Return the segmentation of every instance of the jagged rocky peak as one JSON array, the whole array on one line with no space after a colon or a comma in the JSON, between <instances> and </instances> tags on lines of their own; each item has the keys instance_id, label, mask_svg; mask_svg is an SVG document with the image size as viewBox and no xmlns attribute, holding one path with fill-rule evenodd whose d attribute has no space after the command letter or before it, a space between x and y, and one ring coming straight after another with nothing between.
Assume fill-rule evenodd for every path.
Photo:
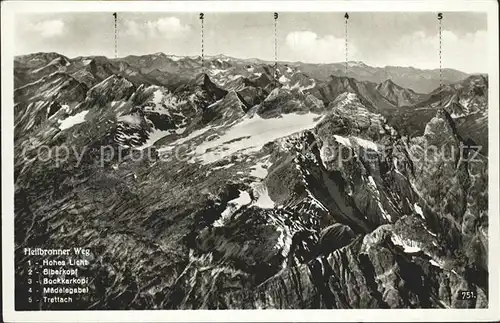
<instances>
[{"instance_id":1,"label":"jagged rocky peak","mask_svg":"<svg viewBox=\"0 0 500 323\"><path fill-rule=\"evenodd\" d=\"M278 99L285 99L288 97L292 97L292 94L288 90L278 87L276 88L274 88L265 99L264 102L270 102L274 101Z\"/></svg>"},{"instance_id":2,"label":"jagged rocky peak","mask_svg":"<svg viewBox=\"0 0 500 323\"><path fill-rule=\"evenodd\" d=\"M231 67L232 66L230 60L232 60L228 57L223 55L216 55L218 56L211 57L210 60L210 65L213 67L222 69L226 69Z\"/></svg>"},{"instance_id":3,"label":"jagged rocky peak","mask_svg":"<svg viewBox=\"0 0 500 323\"><path fill-rule=\"evenodd\" d=\"M326 103L330 103L335 101L339 95L345 92L360 94L358 91L358 85L354 79L348 77L342 76L330 75L330 78L326 82L322 82L314 86L314 88L310 89L310 93L314 95Z\"/></svg>"},{"instance_id":4,"label":"jagged rocky peak","mask_svg":"<svg viewBox=\"0 0 500 323\"><path fill-rule=\"evenodd\" d=\"M411 146L420 148L412 150L415 173L420 175L414 179L414 187L425 200L432 211L436 214L442 216L443 223L451 227L447 229L450 240L456 239L460 234L456 232L461 225L464 214L475 214L474 218L479 214L477 206L478 196L478 191L471 189L471 182L482 182L485 178L481 170L474 176L470 176L470 167L480 169L485 165L483 160L474 154L474 161L468 162L472 157L471 151L462 145L462 140L456 128L455 122L444 109L439 109L434 117L426 125L424 136L411 139Z\"/></svg>"},{"instance_id":5,"label":"jagged rocky peak","mask_svg":"<svg viewBox=\"0 0 500 323\"><path fill-rule=\"evenodd\" d=\"M238 108L242 110L241 111L245 112L249 109L249 105L240 94L233 90L232 90L227 93L223 99L224 102L226 102L231 105L238 109Z\"/></svg>"},{"instance_id":6,"label":"jagged rocky peak","mask_svg":"<svg viewBox=\"0 0 500 323\"><path fill-rule=\"evenodd\" d=\"M279 115L293 113L300 114L311 113L320 115L324 113L324 103L312 95L311 94L298 91L291 91L290 89L283 87L275 87L261 103L251 109L255 110L261 117L268 118L278 117Z\"/></svg>"},{"instance_id":7,"label":"jagged rocky peak","mask_svg":"<svg viewBox=\"0 0 500 323\"><path fill-rule=\"evenodd\" d=\"M339 223L335 223L327 227L322 230L319 235L318 246L318 251L320 254L327 255L334 250L341 248L347 245L352 242L356 235L350 227L346 225Z\"/></svg>"},{"instance_id":8,"label":"jagged rocky peak","mask_svg":"<svg viewBox=\"0 0 500 323\"><path fill-rule=\"evenodd\" d=\"M255 86L265 87L269 85L272 81L266 73L260 73L260 75L255 79L252 81L257 85Z\"/></svg>"},{"instance_id":9,"label":"jagged rocky peak","mask_svg":"<svg viewBox=\"0 0 500 323\"><path fill-rule=\"evenodd\" d=\"M153 53L152 56L162 57L166 57L169 55L167 55L163 52L155 52L157 53Z\"/></svg>"},{"instance_id":10,"label":"jagged rocky peak","mask_svg":"<svg viewBox=\"0 0 500 323\"><path fill-rule=\"evenodd\" d=\"M487 75L472 75L463 82L465 90L462 96L466 97L461 100L463 105L470 105L470 101L478 101L474 98L483 98L483 99L488 97L488 79ZM488 104L484 101L484 105Z\"/></svg>"},{"instance_id":11,"label":"jagged rocky peak","mask_svg":"<svg viewBox=\"0 0 500 323\"><path fill-rule=\"evenodd\" d=\"M367 67L367 66L364 62L360 61L348 61L347 63L348 67Z\"/></svg>"},{"instance_id":12,"label":"jagged rocky peak","mask_svg":"<svg viewBox=\"0 0 500 323\"><path fill-rule=\"evenodd\" d=\"M105 89L111 87L115 89L126 88L132 87L133 85L132 83L122 76L114 74L108 77L95 86L93 89Z\"/></svg>"},{"instance_id":13,"label":"jagged rocky peak","mask_svg":"<svg viewBox=\"0 0 500 323\"><path fill-rule=\"evenodd\" d=\"M396 87L400 87L398 85L394 83L391 79L388 79L379 85L379 90L384 91L390 92L394 91L395 86Z\"/></svg>"},{"instance_id":14,"label":"jagged rocky peak","mask_svg":"<svg viewBox=\"0 0 500 323\"><path fill-rule=\"evenodd\" d=\"M384 86L397 86L393 81L393 80L389 78L387 79L382 83L380 83Z\"/></svg>"},{"instance_id":15,"label":"jagged rocky peak","mask_svg":"<svg viewBox=\"0 0 500 323\"><path fill-rule=\"evenodd\" d=\"M459 136L457 132L455 124L449 113L444 109L441 108L436 111L436 116L431 119L427 124L425 128L424 135L428 143L433 144L440 146L451 143L458 144L460 140Z\"/></svg>"},{"instance_id":16,"label":"jagged rocky peak","mask_svg":"<svg viewBox=\"0 0 500 323\"><path fill-rule=\"evenodd\" d=\"M329 83L332 85L337 85L346 87L350 87L353 82L355 82L356 81L352 78L347 76L335 75L330 75Z\"/></svg>"},{"instance_id":17,"label":"jagged rocky peak","mask_svg":"<svg viewBox=\"0 0 500 323\"><path fill-rule=\"evenodd\" d=\"M35 53L26 55L16 56L15 59L15 63L25 65L30 68L39 68L44 66L52 62L64 62L65 64L69 63L69 59L65 56L54 52L49 52L47 53L41 52L39 53Z\"/></svg>"},{"instance_id":18,"label":"jagged rocky peak","mask_svg":"<svg viewBox=\"0 0 500 323\"><path fill-rule=\"evenodd\" d=\"M337 97L336 100L328 105L329 114L325 120L331 120L339 117L341 120L348 121L342 126L354 132L369 130L374 138L385 134L388 130L390 135L392 128L386 125L386 118L378 113L370 112L364 104L363 104L356 93L344 92Z\"/></svg>"},{"instance_id":19,"label":"jagged rocky peak","mask_svg":"<svg viewBox=\"0 0 500 323\"><path fill-rule=\"evenodd\" d=\"M206 84L210 84L211 83L213 84L209 76L205 73L200 73L196 75L193 80L192 83L196 85L203 86Z\"/></svg>"},{"instance_id":20,"label":"jagged rocky peak","mask_svg":"<svg viewBox=\"0 0 500 323\"><path fill-rule=\"evenodd\" d=\"M107 102L118 101L124 99L128 99L132 95L135 90L135 86L130 81L123 77L115 74L114 74L97 84L88 91L88 97L90 98L101 99L105 98Z\"/></svg>"},{"instance_id":21,"label":"jagged rocky peak","mask_svg":"<svg viewBox=\"0 0 500 323\"><path fill-rule=\"evenodd\" d=\"M236 92L232 90L227 93L223 98L210 105L206 107L203 113L203 119L205 123L211 122L209 124L216 125L227 124L227 123L236 121L243 117L247 111L247 107L244 101Z\"/></svg>"},{"instance_id":22,"label":"jagged rocky peak","mask_svg":"<svg viewBox=\"0 0 500 323\"><path fill-rule=\"evenodd\" d=\"M472 75L465 79L465 82L475 86L487 87L488 85L488 75L480 74L474 74L476 75Z\"/></svg>"},{"instance_id":23,"label":"jagged rocky peak","mask_svg":"<svg viewBox=\"0 0 500 323\"><path fill-rule=\"evenodd\" d=\"M218 100L222 98L223 96L227 94L227 91L218 87L210 78L206 73L202 73L197 75L193 81L193 84L197 86L202 90L206 92L206 94L213 98L213 99Z\"/></svg>"},{"instance_id":24,"label":"jagged rocky peak","mask_svg":"<svg viewBox=\"0 0 500 323\"><path fill-rule=\"evenodd\" d=\"M349 104L360 105L362 104L357 94L353 92L344 92L340 94L339 94L334 101L330 103L330 107L335 108L342 108Z\"/></svg>"}]
</instances>

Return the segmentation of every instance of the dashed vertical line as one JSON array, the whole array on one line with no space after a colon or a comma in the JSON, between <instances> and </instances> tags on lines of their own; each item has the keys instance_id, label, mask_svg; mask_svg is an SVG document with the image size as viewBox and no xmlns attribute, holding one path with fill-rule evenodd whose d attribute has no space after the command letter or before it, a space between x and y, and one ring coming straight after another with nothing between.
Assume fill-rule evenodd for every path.
<instances>
[{"instance_id":1,"label":"dashed vertical line","mask_svg":"<svg viewBox=\"0 0 500 323\"><path fill-rule=\"evenodd\" d=\"M345 13L344 17L345 19L345 77L349 76L348 75L348 21L349 17L348 13Z\"/></svg>"},{"instance_id":2,"label":"dashed vertical line","mask_svg":"<svg viewBox=\"0 0 500 323\"><path fill-rule=\"evenodd\" d=\"M442 108L443 106L443 84L442 65L442 14L438 12L439 32L439 63L440 83L440 104Z\"/></svg>"},{"instance_id":3,"label":"dashed vertical line","mask_svg":"<svg viewBox=\"0 0 500 323\"><path fill-rule=\"evenodd\" d=\"M201 63L202 73L204 73L205 72L204 67L204 14L202 13L200 13L201 27Z\"/></svg>"},{"instance_id":4,"label":"dashed vertical line","mask_svg":"<svg viewBox=\"0 0 500 323\"><path fill-rule=\"evenodd\" d=\"M115 13L117 12L113 13L114 21L114 50L115 60L117 57L117 13Z\"/></svg>"},{"instance_id":5,"label":"dashed vertical line","mask_svg":"<svg viewBox=\"0 0 500 323\"><path fill-rule=\"evenodd\" d=\"M277 84L277 77L278 57L277 38L277 25L278 13L275 12L274 15L274 61L275 59L274 66L274 71L275 87Z\"/></svg>"}]
</instances>

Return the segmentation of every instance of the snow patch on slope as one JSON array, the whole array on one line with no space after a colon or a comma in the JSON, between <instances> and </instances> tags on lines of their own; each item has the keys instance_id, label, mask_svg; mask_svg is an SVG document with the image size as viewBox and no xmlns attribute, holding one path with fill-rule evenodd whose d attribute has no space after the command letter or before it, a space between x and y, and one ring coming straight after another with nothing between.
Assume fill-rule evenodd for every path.
<instances>
[{"instance_id":1,"label":"snow patch on slope","mask_svg":"<svg viewBox=\"0 0 500 323\"><path fill-rule=\"evenodd\" d=\"M373 190L375 194L375 199L376 197L377 204L380 210L382 215L387 221L391 222L391 217L384 208L381 202L380 193L372 176L368 176L369 183Z\"/></svg>"},{"instance_id":2,"label":"snow patch on slope","mask_svg":"<svg viewBox=\"0 0 500 323\"><path fill-rule=\"evenodd\" d=\"M233 163L231 163L226 165L214 167L211 169L212 171L222 169L226 169L230 168L236 164Z\"/></svg>"},{"instance_id":3,"label":"snow patch on slope","mask_svg":"<svg viewBox=\"0 0 500 323\"><path fill-rule=\"evenodd\" d=\"M367 149L372 149L370 150L378 151L378 146L374 142L357 137L352 137L357 141L358 145L359 145Z\"/></svg>"},{"instance_id":4,"label":"snow patch on slope","mask_svg":"<svg viewBox=\"0 0 500 323\"><path fill-rule=\"evenodd\" d=\"M178 61L182 59L183 59L183 57L174 55L170 55L166 57L168 57L168 58L174 61Z\"/></svg>"},{"instance_id":5,"label":"snow patch on slope","mask_svg":"<svg viewBox=\"0 0 500 323\"><path fill-rule=\"evenodd\" d=\"M139 126L141 125L141 119L138 115L134 114L130 114L132 115L128 115L118 116L117 119L118 122L122 122L126 123L130 125Z\"/></svg>"},{"instance_id":6,"label":"snow patch on slope","mask_svg":"<svg viewBox=\"0 0 500 323\"><path fill-rule=\"evenodd\" d=\"M63 120L59 120L59 126L60 130L63 130L68 129L74 126L74 125L82 123L86 121L85 117L89 111L87 109L86 111L82 111L73 116L69 116L69 117Z\"/></svg>"},{"instance_id":7,"label":"snow patch on slope","mask_svg":"<svg viewBox=\"0 0 500 323\"><path fill-rule=\"evenodd\" d=\"M277 230L280 234L277 243L274 247L275 249L280 250L281 248L281 254L283 257L287 257L288 253L289 253L292 242L293 235L292 234L289 229L286 225L283 226L279 226L278 225ZM283 268L287 267L286 266L286 261L282 264Z\"/></svg>"},{"instance_id":8,"label":"snow patch on slope","mask_svg":"<svg viewBox=\"0 0 500 323\"><path fill-rule=\"evenodd\" d=\"M274 208L275 204L273 200L270 198L267 187L264 186L264 188L260 190L258 198L254 203L253 205L257 206L257 207L265 209L270 209Z\"/></svg>"},{"instance_id":9,"label":"snow patch on slope","mask_svg":"<svg viewBox=\"0 0 500 323\"><path fill-rule=\"evenodd\" d=\"M251 202L251 198L249 194L245 191L239 191L240 195L238 197L232 200L228 201L226 209L221 213L221 217L216 221L215 221L213 225L214 227L218 227L222 226L229 220L231 216L243 206L248 204Z\"/></svg>"},{"instance_id":10,"label":"snow patch on slope","mask_svg":"<svg viewBox=\"0 0 500 323\"><path fill-rule=\"evenodd\" d=\"M422 210L420 206L416 203L414 203L415 212L419 215L425 220L425 218Z\"/></svg>"},{"instance_id":11,"label":"snow patch on slope","mask_svg":"<svg viewBox=\"0 0 500 323\"><path fill-rule=\"evenodd\" d=\"M414 241L410 240L404 240L400 238L400 237L396 235L392 235L391 237L391 241L396 245L402 246L404 248L404 252L407 253L415 253L421 251L420 244Z\"/></svg>"},{"instance_id":12,"label":"snow patch on slope","mask_svg":"<svg viewBox=\"0 0 500 323\"><path fill-rule=\"evenodd\" d=\"M162 130L154 129L149 133L149 137L148 138L144 144L136 148L141 150L147 148L151 146L157 141L167 135L171 134L173 132L170 130Z\"/></svg>"},{"instance_id":13,"label":"snow patch on slope","mask_svg":"<svg viewBox=\"0 0 500 323\"><path fill-rule=\"evenodd\" d=\"M280 79L279 77L279 82L282 83L289 83L290 81L290 79L289 79L283 75L281 75Z\"/></svg>"},{"instance_id":14,"label":"snow patch on slope","mask_svg":"<svg viewBox=\"0 0 500 323\"><path fill-rule=\"evenodd\" d=\"M350 147L351 147L351 143L349 138L337 135L334 135L335 140L339 143L345 146Z\"/></svg>"},{"instance_id":15,"label":"snow patch on slope","mask_svg":"<svg viewBox=\"0 0 500 323\"><path fill-rule=\"evenodd\" d=\"M257 162L252 168L252 170L250 173L250 175L262 179L266 177L268 173L268 169L271 165L271 163L270 161L266 159L267 160Z\"/></svg>"},{"instance_id":16,"label":"snow patch on slope","mask_svg":"<svg viewBox=\"0 0 500 323\"><path fill-rule=\"evenodd\" d=\"M211 76L215 76L221 73L223 73L227 71L224 69L219 69L213 68L215 69L211 69L209 72Z\"/></svg>"}]
</instances>

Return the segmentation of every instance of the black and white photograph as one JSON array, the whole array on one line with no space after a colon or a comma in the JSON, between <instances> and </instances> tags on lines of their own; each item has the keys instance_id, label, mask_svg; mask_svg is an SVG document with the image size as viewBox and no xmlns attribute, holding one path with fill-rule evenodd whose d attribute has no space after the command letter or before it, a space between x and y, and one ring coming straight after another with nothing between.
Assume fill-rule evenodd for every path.
<instances>
[{"instance_id":1,"label":"black and white photograph","mask_svg":"<svg viewBox=\"0 0 500 323\"><path fill-rule=\"evenodd\" d=\"M10 142L2 140L2 166L9 165L10 181L2 177L3 204L10 204L10 213L2 210L4 241L11 238L9 253L12 276L2 276L14 286L8 295L16 313L75 311L79 312L122 311L139 311L208 310L265 310L332 310L330 317L338 310L386 309L385 316L401 309L491 310L498 317L498 269L492 259L498 250L498 58L492 56L498 46L498 30L491 30L491 18L497 20L498 3L486 0L492 10L446 10L444 6L422 10L372 10L360 4L357 10L346 10L339 3L327 10L310 11L304 1L302 10L286 10L285 0L273 10L231 10L232 3L221 1L216 10L202 4L170 11L164 3L159 10L131 10L113 3L111 10L19 11L12 14L9 49L13 55L2 60L2 79L10 78L8 105L2 104L2 139L8 131ZM3 67L7 58L12 70Z\"/></svg>"}]
</instances>

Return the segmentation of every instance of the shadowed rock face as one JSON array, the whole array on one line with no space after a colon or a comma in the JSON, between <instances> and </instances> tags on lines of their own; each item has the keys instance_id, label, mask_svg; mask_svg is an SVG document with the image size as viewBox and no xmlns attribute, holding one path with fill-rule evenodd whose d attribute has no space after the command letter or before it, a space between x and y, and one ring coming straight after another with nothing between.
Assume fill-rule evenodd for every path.
<instances>
[{"instance_id":1,"label":"shadowed rock face","mask_svg":"<svg viewBox=\"0 0 500 323\"><path fill-rule=\"evenodd\" d=\"M392 81L393 80L388 79L382 83L377 86L377 90L386 98L397 106L404 106L411 105L415 102L419 101L420 98L418 94L412 91L399 86Z\"/></svg>"},{"instance_id":2,"label":"shadowed rock face","mask_svg":"<svg viewBox=\"0 0 500 323\"><path fill-rule=\"evenodd\" d=\"M334 250L338 249L347 245L355 238L355 234L349 226L343 225L339 223L336 223L327 227L321 231L319 236L319 240L317 244L318 250L321 254L330 254Z\"/></svg>"},{"instance_id":3,"label":"shadowed rock face","mask_svg":"<svg viewBox=\"0 0 500 323\"><path fill-rule=\"evenodd\" d=\"M386 116L391 124L403 135L408 136L419 136L423 134L426 126L435 115L437 109L443 109L450 115L457 130L468 145L479 146L482 154L487 155L488 149L487 131L488 127L487 121L488 101L488 78L482 75L473 75L462 81L439 88L424 96L424 99L407 106L402 107L398 113Z\"/></svg>"},{"instance_id":4,"label":"shadowed rock face","mask_svg":"<svg viewBox=\"0 0 500 323\"><path fill-rule=\"evenodd\" d=\"M15 89L15 199L16 289L21 290L27 277L24 247L56 248L74 246L90 248L89 265L81 268L81 275L92 277L89 292L68 305L43 304L44 308L118 309L395 308L485 308L488 304L488 171L488 158L467 144L466 124L446 108L411 111L397 106L411 101L413 108L428 98L390 82L376 84L337 76L323 82L301 70L299 66L280 66L277 81L266 63L219 57L208 60L206 74L199 74L200 60L173 58L162 53L113 61L102 58L66 58L46 53L36 62L33 55L15 60L20 82L33 70L39 69L40 78ZM445 88L451 96L470 97L470 102L481 102L486 83L469 81ZM34 158L42 144L55 151L62 143L79 151L62 159ZM474 291L478 298L462 301L457 298L460 290ZM417 135L407 136L404 127L420 127ZM20 309L28 305L18 292L15 303ZM478 122L487 122L487 114L473 114Z\"/></svg>"}]
</instances>

